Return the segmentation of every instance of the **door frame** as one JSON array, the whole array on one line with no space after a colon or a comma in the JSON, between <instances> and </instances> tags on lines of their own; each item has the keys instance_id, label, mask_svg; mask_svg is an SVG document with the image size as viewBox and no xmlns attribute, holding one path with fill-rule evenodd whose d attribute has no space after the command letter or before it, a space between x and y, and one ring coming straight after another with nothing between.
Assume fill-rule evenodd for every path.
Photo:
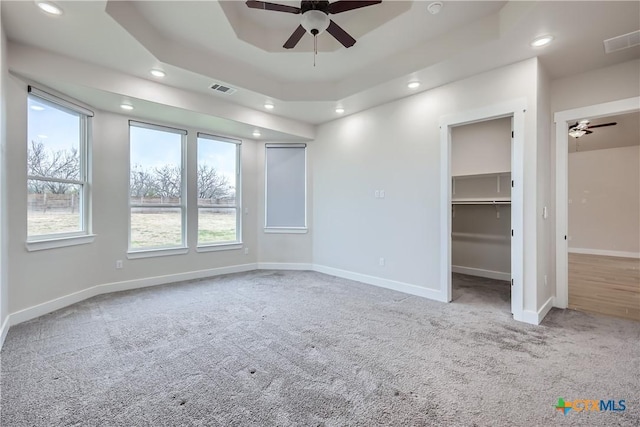
<instances>
[{"instance_id":1,"label":"door frame","mask_svg":"<svg viewBox=\"0 0 640 427\"><path fill-rule=\"evenodd\" d=\"M568 143L569 139L568 130L569 122L574 122L584 118L592 119L614 115L640 111L640 97L633 97L615 101L609 102L568 110L561 111L554 114L556 150L555 190L556 196L556 293L553 305L559 308L567 308L568 304Z\"/></svg>"},{"instance_id":2,"label":"door frame","mask_svg":"<svg viewBox=\"0 0 640 427\"><path fill-rule=\"evenodd\" d=\"M524 193L524 154L525 116L527 105L527 98L520 98L474 110L440 117L439 121L440 129L441 153L441 232L440 236L441 256L441 295L446 302L452 301L451 265L451 128L458 126L506 117L512 117L512 128L513 132L511 156L511 174L514 185L511 190L511 227L513 231L513 236L511 240L511 275L512 279L511 300L511 309L514 319L524 322Z\"/></svg>"}]
</instances>

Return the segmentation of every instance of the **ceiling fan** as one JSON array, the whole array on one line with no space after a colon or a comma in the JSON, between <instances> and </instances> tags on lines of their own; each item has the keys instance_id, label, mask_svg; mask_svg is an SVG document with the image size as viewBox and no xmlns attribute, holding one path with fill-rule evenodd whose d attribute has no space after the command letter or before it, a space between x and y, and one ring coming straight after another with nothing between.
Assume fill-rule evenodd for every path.
<instances>
[{"instance_id":1,"label":"ceiling fan","mask_svg":"<svg viewBox=\"0 0 640 427\"><path fill-rule=\"evenodd\" d=\"M569 135L575 138L578 138L584 135L593 133L594 132L588 129L592 129L602 127L612 126L617 124L617 122L612 122L603 124L593 125L589 125L590 121L588 119L584 119L577 122L573 125L569 127Z\"/></svg>"},{"instance_id":2,"label":"ceiling fan","mask_svg":"<svg viewBox=\"0 0 640 427\"><path fill-rule=\"evenodd\" d=\"M342 0L335 1L331 3L327 0L302 0L300 7L251 0L245 3L250 8L268 10L302 15L301 23L283 45L284 48L289 49L295 47L305 33L307 32L314 36L314 45L317 41L316 37L325 30L344 46L348 48L354 45L356 40L327 16L330 14L336 14L356 9L381 3L382 0L365 1L361 0L352 1ZM317 43L314 50L317 52Z\"/></svg>"}]
</instances>

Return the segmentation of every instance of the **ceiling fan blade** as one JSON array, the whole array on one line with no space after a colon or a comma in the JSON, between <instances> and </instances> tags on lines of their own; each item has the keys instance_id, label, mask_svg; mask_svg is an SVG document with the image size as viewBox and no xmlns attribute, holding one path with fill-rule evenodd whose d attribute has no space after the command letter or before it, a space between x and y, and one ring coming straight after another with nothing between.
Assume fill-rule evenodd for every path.
<instances>
[{"instance_id":1,"label":"ceiling fan blade","mask_svg":"<svg viewBox=\"0 0 640 427\"><path fill-rule=\"evenodd\" d=\"M328 10L329 14L335 14L356 9L373 5L380 4L383 0L365 1L357 1L343 0L339 0L330 4Z\"/></svg>"},{"instance_id":2,"label":"ceiling fan blade","mask_svg":"<svg viewBox=\"0 0 640 427\"><path fill-rule=\"evenodd\" d=\"M246 5L250 8L283 12L291 13L296 14L301 14L301 9L297 7L266 2L253 0L246 1Z\"/></svg>"},{"instance_id":3,"label":"ceiling fan blade","mask_svg":"<svg viewBox=\"0 0 640 427\"><path fill-rule=\"evenodd\" d=\"M306 31L302 25L299 25L289 38L285 43L283 46L284 48L289 49L295 47L305 33Z\"/></svg>"},{"instance_id":4,"label":"ceiling fan blade","mask_svg":"<svg viewBox=\"0 0 640 427\"><path fill-rule=\"evenodd\" d=\"M586 130L585 129L585 133L588 134L592 134L593 132L594 131Z\"/></svg>"},{"instance_id":5,"label":"ceiling fan blade","mask_svg":"<svg viewBox=\"0 0 640 427\"><path fill-rule=\"evenodd\" d=\"M610 126L617 125L617 122L613 122L609 123L595 125L591 125L590 124L589 129L594 128Z\"/></svg>"},{"instance_id":6,"label":"ceiling fan blade","mask_svg":"<svg viewBox=\"0 0 640 427\"><path fill-rule=\"evenodd\" d=\"M352 46L356 43L356 40L345 31L332 20L330 20L330 23L327 29L328 34L329 33L344 46L348 48Z\"/></svg>"}]
</instances>

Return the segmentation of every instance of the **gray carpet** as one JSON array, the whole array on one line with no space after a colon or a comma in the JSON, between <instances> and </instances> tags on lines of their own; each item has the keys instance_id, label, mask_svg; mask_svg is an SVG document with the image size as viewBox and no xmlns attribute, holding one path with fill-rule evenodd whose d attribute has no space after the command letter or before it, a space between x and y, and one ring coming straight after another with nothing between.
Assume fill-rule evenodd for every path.
<instances>
[{"instance_id":1,"label":"gray carpet","mask_svg":"<svg viewBox=\"0 0 640 427\"><path fill-rule=\"evenodd\" d=\"M554 309L540 327L514 322L509 315L509 287L506 283L455 275L454 303L444 304L313 272L260 271L100 296L11 328L1 354L1 426L289 426L458 425L467 426L638 425L640 417L640 323ZM559 412L553 407L559 399L625 399L625 412Z\"/></svg>"}]
</instances>

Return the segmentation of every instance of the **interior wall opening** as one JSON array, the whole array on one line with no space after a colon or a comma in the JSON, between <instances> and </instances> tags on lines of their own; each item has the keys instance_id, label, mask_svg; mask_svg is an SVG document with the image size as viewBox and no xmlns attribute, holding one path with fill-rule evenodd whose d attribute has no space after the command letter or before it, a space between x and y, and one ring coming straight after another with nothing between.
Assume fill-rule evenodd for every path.
<instances>
[{"instance_id":1,"label":"interior wall opening","mask_svg":"<svg viewBox=\"0 0 640 427\"><path fill-rule=\"evenodd\" d=\"M614 122L613 117L627 114L640 112L640 97L633 97L562 111L554 113L556 147L555 148L556 170L555 178L556 218L556 291L554 302L554 307L569 308L569 249L575 253L579 249L580 239L576 240L572 239L570 244L569 217L569 145L572 138L568 133L582 120L589 120L589 124L597 124L596 120L603 118L606 123ZM581 189L582 193L588 195L584 203L596 206L604 206L613 212L614 207L609 207L601 201L591 198L591 193L584 193L585 189ZM619 190L622 181L618 180L615 184L609 187L604 195ZM578 152L587 148L588 140L584 139L578 144ZM600 251L600 255L613 255L609 249L596 248ZM575 195L572 199L572 205L581 204L584 197L575 198ZM589 150L595 156L607 152L600 150ZM632 252L627 254L626 258L634 258L638 255ZM640 269L640 265L632 261L634 269ZM599 290L603 298L609 298L608 294ZM578 292L588 293L595 290L584 289ZM603 162L598 162L597 169L603 168ZM630 182L632 177L627 174L624 178ZM640 277L634 288L640 288ZM629 210L629 206L625 204L622 210ZM635 160L640 168L640 157ZM626 229L630 237L633 230ZM603 128L618 128L616 125ZM634 222L637 226L637 214ZM595 248L585 248L593 251Z\"/></svg>"},{"instance_id":2,"label":"interior wall opening","mask_svg":"<svg viewBox=\"0 0 640 427\"><path fill-rule=\"evenodd\" d=\"M595 118L584 117L569 124L568 153L568 256L568 309L632 319L640 321L640 112L627 113Z\"/></svg>"},{"instance_id":3,"label":"interior wall opening","mask_svg":"<svg viewBox=\"0 0 640 427\"><path fill-rule=\"evenodd\" d=\"M472 304L511 314L511 236L512 128L512 117L504 117L451 127L451 267L452 301L457 303Z\"/></svg>"}]
</instances>

